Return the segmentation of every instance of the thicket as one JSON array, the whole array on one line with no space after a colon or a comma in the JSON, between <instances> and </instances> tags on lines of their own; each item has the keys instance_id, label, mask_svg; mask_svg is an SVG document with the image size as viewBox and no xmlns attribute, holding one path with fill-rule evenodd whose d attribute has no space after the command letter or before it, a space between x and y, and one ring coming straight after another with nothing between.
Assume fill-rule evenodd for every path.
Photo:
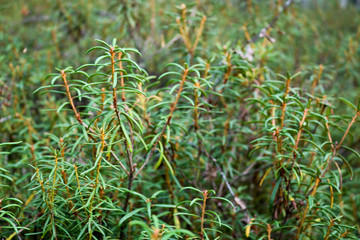
<instances>
[{"instance_id":1,"label":"thicket","mask_svg":"<svg viewBox=\"0 0 360 240\"><path fill-rule=\"evenodd\" d=\"M307 6L298 1L216 1L209 0L187 1L44 1L10 1L1 5L0 48L1 71L0 80L0 238L10 239L359 239L359 122L360 117L359 86L360 29L355 23L360 20L357 8L340 9L337 1L311 1Z\"/></svg>"}]
</instances>

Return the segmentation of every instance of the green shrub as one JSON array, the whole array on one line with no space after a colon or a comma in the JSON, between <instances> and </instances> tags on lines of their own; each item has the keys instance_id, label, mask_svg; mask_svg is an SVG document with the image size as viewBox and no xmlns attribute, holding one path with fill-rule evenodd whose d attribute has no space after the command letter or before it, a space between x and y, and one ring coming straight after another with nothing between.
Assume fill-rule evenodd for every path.
<instances>
[{"instance_id":1,"label":"green shrub","mask_svg":"<svg viewBox=\"0 0 360 240\"><path fill-rule=\"evenodd\" d=\"M46 24L38 26L50 34L39 38L48 45L27 56L27 51L35 51L36 43L25 26L13 37L2 32L0 45L8 50L2 59L7 61L5 74L0 77L1 104L0 129L2 134L0 148L0 194L0 236L10 240L18 238L31 239L359 239L358 220L359 195L357 191L359 147L358 124L360 105L356 105L358 45L359 31L351 26L345 17L335 27L323 26L322 20L333 21L318 8L304 10L300 6L282 7L282 1L245 1L237 5L231 1L210 1L174 2L178 5L172 9L161 1L124 1L120 3L59 1L38 6L35 0L21 6L22 22L33 21L25 10L27 6L36 6L43 11L55 11L50 19L62 23L46 30ZM110 43L100 40L83 55L95 33L106 39L118 35L120 40ZM344 14L354 13L355 9L337 11L335 5L320 1L329 8L325 13ZM229 28L226 24L237 19L240 9L244 15L243 25ZM332 30L348 26L345 39L336 38ZM274 15L277 31L261 31ZM19 10L18 4L8 3L9 9ZM64 66L43 79L55 66ZM341 89L335 78L344 78ZM328 41L341 48L329 49ZM112 21L118 14L121 21ZM283 73L290 69L296 74ZM257 39L259 32L266 35ZM338 92L333 94L330 85Z\"/></svg>"}]
</instances>

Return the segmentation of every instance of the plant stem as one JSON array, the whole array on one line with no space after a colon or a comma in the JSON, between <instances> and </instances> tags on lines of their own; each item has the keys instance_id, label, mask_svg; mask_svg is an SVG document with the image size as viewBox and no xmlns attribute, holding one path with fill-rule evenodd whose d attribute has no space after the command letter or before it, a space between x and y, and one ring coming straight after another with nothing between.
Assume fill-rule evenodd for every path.
<instances>
[{"instance_id":1,"label":"plant stem","mask_svg":"<svg viewBox=\"0 0 360 240\"><path fill-rule=\"evenodd\" d=\"M204 239L204 222L206 207L206 203L208 196L208 191L206 190L204 191L203 192L203 198L204 196L202 207L201 225L201 231L200 236L202 240Z\"/></svg>"},{"instance_id":2,"label":"plant stem","mask_svg":"<svg viewBox=\"0 0 360 240\"><path fill-rule=\"evenodd\" d=\"M151 150L148 154L143 164L137 172L135 173L134 178L136 178L146 165L153 154L157 146L157 145L166 129L166 127L170 124L173 114L174 111L178 102L182 91L184 86L185 81L187 77L188 71L189 71L188 68L185 68L184 71L179 89L175 100L171 107L169 117L168 117L166 122L156 140Z\"/></svg>"}]
</instances>

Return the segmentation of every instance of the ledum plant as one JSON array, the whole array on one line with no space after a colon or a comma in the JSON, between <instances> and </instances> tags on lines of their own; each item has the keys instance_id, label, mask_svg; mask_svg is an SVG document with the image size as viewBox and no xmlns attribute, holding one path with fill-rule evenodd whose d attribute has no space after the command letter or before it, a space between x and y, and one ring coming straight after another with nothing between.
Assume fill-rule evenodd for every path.
<instances>
[{"instance_id":1,"label":"ledum plant","mask_svg":"<svg viewBox=\"0 0 360 240\"><path fill-rule=\"evenodd\" d=\"M352 226L340 223L346 211L342 205L343 182L350 180L351 169L347 159L358 153L345 146L345 140L360 114L360 109L346 100L341 99L353 109L353 117L335 115L336 109L326 99L292 86L292 82L300 75L287 76L277 75L268 68L251 64L239 52L243 49L232 49L225 45L213 57L190 59L195 65L170 63L159 77L148 75L133 58L140 54L136 49L117 47L116 40L111 45L98 39L99 45L87 51L94 62L75 68L68 67L48 76L49 85L40 88L35 92L54 96L58 99L55 110L59 116L53 123L55 131L46 134L47 142L39 142L32 147L32 166L34 170L31 183L27 187L32 193L25 203L25 209L32 209L31 219L23 229L16 224L9 230L12 238L19 234L50 239L215 239L333 239L356 238Z\"/></svg>"},{"instance_id":2,"label":"ledum plant","mask_svg":"<svg viewBox=\"0 0 360 240\"><path fill-rule=\"evenodd\" d=\"M1 6L0 49L1 74L0 82L0 239L291 239L359 239L359 155L354 149L359 150L359 107L353 104L359 92L358 82L360 29L354 20L359 16L355 7L340 9L337 1L294 1L290 0L252 1L219 1L207 0L167 1L163 0L111 1L30 1L11 1ZM122 40L110 44L101 41L85 55L85 50L92 44L93 35L106 40L116 37ZM53 71L54 66L63 66L45 79L46 74ZM136 47L144 54L121 46ZM339 98L343 94L352 101Z\"/></svg>"},{"instance_id":3,"label":"ledum plant","mask_svg":"<svg viewBox=\"0 0 360 240\"><path fill-rule=\"evenodd\" d=\"M117 47L115 39L111 45L98 39L100 45L89 49L87 53L93 52L102 53L93 63L83 65L76 69L69 67L48 76L50 84L37 90L43 93L63 94L68 99L56 109L62 121L57 127L66 129L62 136L49 135L51 145L36 152L33 164L34 171L33 180L30 187L34 194L41 197L33 201L41 212L36 218L36 222L42 223L42 229L31 234L38 234L45 238L60 239L64 238L91 239L100 239L111 237L123 239L138 236L145 239L179 239L185 236L193 238L209 239L219 235L224 227L228 232L231 227L222 222L219 213L206 208L210 201L213 207L215 203L232 204L229 200L216 196L214 192L188 187L201 193L202 198L193 197L182 190L183 185L188 183L178 179L182 172L171 158L175 158L179 150L179 138L186 138L195 118L195 129L199 128L198 113L205 110L200 107L200 96L207 94L200 87L211 88L211 84L206 80L208 68L200 64L192 66L173 64L168 65L172 70L165 73L153 82L144 69L131 59L135 53L141 55L137 50ZM150 89L166 77L167 81L162 89L156 91ZM186 204L188 199L195 209L187 208ZM186 165L186 160L182 157L181 163ZM77 106L85 101L86 105ZM190 118L181 117L189 114Z\"/></svg>"},{"instance_id":4,"label":"ledum plant","mask_svg":"<svg viewBox=\"0 0 360 240\"><path fill-rule=\"evenodd\" d=\"M251 155L259 161L269 164L258 185L262 188L266 181L270 181L272 186L269 196L268 210L270 214L267 219L254 217L248 227L247 235L253 235L253 239L311 239L315 237L321 239L358 239L351 234L356 228L341 223L344 213L342 196L343 180L345 175L347 180L352 179L352 170L345 156L353 155L360 157L356 151L344 145L344 141L350 133L352 128L360 114L360 105L356 106L344 99L340 99L352 108L353 116L340 116L335 114L335 110L326 99L318 98L291 86L291 82L296 76L286 76L278 75L281 80L268 80L257 86L259 97L247 100L251 103L258 106L259 113L258 118L254 122L261 124L262 129L258 138L250 143L254 145ZM250 228L255 230L250 234ZM337 140L334 136L340 136Z\"/></svg>"}]
</instances>

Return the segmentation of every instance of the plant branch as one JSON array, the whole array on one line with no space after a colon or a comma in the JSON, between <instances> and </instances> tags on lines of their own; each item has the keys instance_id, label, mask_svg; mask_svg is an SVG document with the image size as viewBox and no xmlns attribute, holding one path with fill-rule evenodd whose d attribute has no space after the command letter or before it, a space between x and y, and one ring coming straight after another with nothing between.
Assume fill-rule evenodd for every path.
<instances>
[{"instance_id":1,"label":"plant branch","mask_svg":"<svg viewBox=\"0 0 360 240\"><path fill-rule=\"evenodd\" d=\"M179 89L175 100L171 107L169 116L166 122L156 140L151 150L148 154L143 164L133 177L136 178L146 165L153 154L155 150L160 139L165 131L167 126L170 125L171 120L173 115L173 113L179 100L180 96L184 86L185 81L187 77L189 69L185 67L184 71Z\"/></svg>"},{"instance_id":2,"label":"plant branch","mask_svg":"<svg viewBox=\"0 0 360 240\"><path fill-rule=\"evenodd\" d=\"M72 109L75 114L77 121L92 133L95 133L95 131L88 126L88 125L83 122L81 118L79 113L78 113L73 101L70 91L67 81L66 76L67 76L63 69L61 72L61 75L64 82L64 87L65 85L67 95L71 105ZM111 155L118 161L120 165L126 173L128 176L129 174L129 173L124 166L117 157L113 151L111 151ZM90 138L94 140L93 136L89 134L88 134ZM105 141L105 145L107 145L106 143Z\"/></svg>"}]
</instances>

